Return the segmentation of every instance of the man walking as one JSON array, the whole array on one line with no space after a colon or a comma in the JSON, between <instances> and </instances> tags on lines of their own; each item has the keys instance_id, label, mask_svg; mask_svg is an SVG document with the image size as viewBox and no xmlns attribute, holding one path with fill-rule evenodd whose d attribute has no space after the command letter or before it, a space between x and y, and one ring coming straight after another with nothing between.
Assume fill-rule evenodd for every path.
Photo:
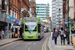
<instances>
[{"instance_id":1,"label":"man walking","mask_svg":"<svg viewBox=\"0 0 75 50\"><path fill-rule=\"evenodd\" d=\"M61 28L60 32L61 44L61 46L63 41L64 35L64 30L65 29Z\"/></svg>"},{"instance_id":2,"label":"man walking","mask_svg":"<svg viewBox=\"0 0 75 50\"><path fill-rule=\"evenodd\" d=\"M14 28L12 26L11 30L12 34L12 39L14 36Z\"/></svg>"},{"instance_id":3,"label":"man walking","mask_svg":"<svg viewBox=\"0 0 75 50\"><path fill-rule=\"evenodd\" d=\"M54 29L53 34L55 44L57 44L57 40L58 34L56 30L57 29Z\"/></svg>"},{"instance_id":4,"label":"man walking","mask_svg":"<svg viewBox=\"0 0 75 50\"><path fill-rule=\"evenodd\" d=\"M20 31L20 38L22 38L23 28L21 26Z\"/></svg>"}]
</instances>

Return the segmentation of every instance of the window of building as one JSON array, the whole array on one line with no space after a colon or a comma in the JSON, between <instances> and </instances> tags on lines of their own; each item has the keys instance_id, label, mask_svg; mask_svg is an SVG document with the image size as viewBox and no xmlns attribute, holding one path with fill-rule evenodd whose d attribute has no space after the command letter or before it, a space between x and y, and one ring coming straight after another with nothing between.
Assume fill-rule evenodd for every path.
<instances>
[{"instance_id":1,"label":"window of building","mask_svg":"<svg viewBox=\"0 0 75 50\"><path fill-rule=\"evenodd\" d=\"M10 15L12 18L12 10L10 10Z\"/></svg>"},{"instance_id":2,"label":"window of building","mask_svg":"<svg viewBox=\"0 0 75 50\"><path fill-rule=\"evenodd\" d=\"M17 12L15 16L16 16L15 18L17 19L17 18Z\"/></svg>"},{"instance_id":3,"label":"window of building","mask_svg":"<svg viewBox=\"0 0 75 50\"><path fill-rule=\"evenodd\" d=\"M5 2L6 1L2 0L2 7L3 11L5 8Z\"/></svg>"}]
</instances>

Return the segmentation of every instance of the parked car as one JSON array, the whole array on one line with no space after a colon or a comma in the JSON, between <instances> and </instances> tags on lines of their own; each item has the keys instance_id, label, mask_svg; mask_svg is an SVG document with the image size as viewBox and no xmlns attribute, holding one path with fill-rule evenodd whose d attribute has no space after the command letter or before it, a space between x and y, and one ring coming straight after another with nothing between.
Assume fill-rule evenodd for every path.
<instances>
[{"instance_id":1,"label":"parked car","mask_svg":"<svg viewBox=\"0 0 75 50\"><path fill-rule=\"evenodd\" d=\"M48 32L49 31L48 28L44 28L44 32Z\"/></svg>"}]
</instances>

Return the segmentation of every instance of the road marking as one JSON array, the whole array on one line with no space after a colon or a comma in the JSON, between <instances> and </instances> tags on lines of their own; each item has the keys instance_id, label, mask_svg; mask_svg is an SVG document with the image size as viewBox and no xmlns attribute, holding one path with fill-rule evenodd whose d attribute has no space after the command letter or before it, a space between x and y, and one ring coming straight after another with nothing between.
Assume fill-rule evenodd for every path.
<instances>
[{"instance_id":1,"label":"road marking","mask_svg":"<svg viewBox=\"0 0 75 50\"><path fill-rule=\"evenodd\" d=\"M46 50L46 46L48 41L49 35L45 40L42 46L42 50Z\"/></svg>"},{"instance_id":2,"label":"road marking","mask_svg":"<svg viewBox=\"0 0 75 50\"><path fill-rule=\"evenodd\" d=\"M47 38L46 38L42 46L42 50L44 49L44 45L46 41Z\"/></svg>"},{"instance_id":3,"label":"road marking","mask_svg":"<svg viewBox=\"0 0 75 50\"><path fill-rule=\"evenodd\" d=\"M28 46L28 50L30 50L30 47L34 44L35 44L36 41L32 43Z\"/></svg>"},{"instance_id":4,"label":"road marking","mask_svg":"<svg viewBox=\"0 0 75 50\"><path fill-rule=\"evenodd\" d=\"M34 44L36 44L35 42Z\"/></svg>"},{"instance_id":5,"label":"road marking","mask_svg":"<svg viewBox=\"0 0 75 50\"><path fill-rule=\"evenodd\" d=\"M45 44L45 50L46 50L46 44L47 46L48 37Z\"/></svg>"}]
</instances>

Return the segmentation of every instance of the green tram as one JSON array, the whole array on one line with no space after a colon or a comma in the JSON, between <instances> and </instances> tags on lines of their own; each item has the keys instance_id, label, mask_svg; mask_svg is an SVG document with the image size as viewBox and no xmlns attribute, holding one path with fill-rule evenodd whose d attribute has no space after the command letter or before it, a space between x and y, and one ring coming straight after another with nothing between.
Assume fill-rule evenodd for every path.
<instances>
[{"instance_id":1,"label":"green tram","mask_svg":"<svg viewBox=\"0 0 75 50\"><path fill-rule=\"evenodd\" d=\"M43 21L39 20L41 19L37 17L38 18L34 17L24 17L23 20L23 35L22 33L24 41L26 39L40 39L44 37L44 25Z\"/></svg>"}]
</instances>

